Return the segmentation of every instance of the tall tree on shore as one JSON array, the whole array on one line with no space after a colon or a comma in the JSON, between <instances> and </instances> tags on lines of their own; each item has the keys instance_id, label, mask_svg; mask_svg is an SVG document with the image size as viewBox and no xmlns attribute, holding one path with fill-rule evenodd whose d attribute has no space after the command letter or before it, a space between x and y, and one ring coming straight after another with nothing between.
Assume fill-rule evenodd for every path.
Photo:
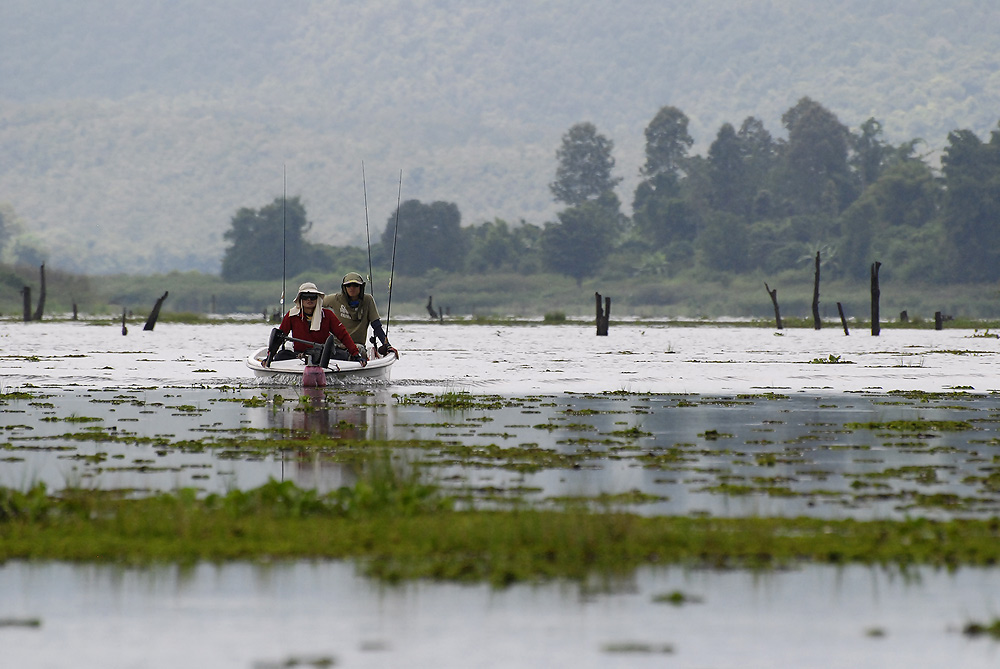
<instances>
[{"instance_id":1,"label":"tall tree on shore","mask_svg":"<svg viewBox=\"0 0 1000 669\"><path fill-rule=\"evenodd\" d=\"M611 175L616 162L612 155L613 142L599 133L593 123L585 122L574 125L564 134L561 144L556 153L558 163L555 181L550 184L550 190L556 200L572 207L600 199L605 193L612 192L622 179Z\"/></svg>"},{"instance_id":2,"label":"tall tree on shore","mask_svg":"<svg viewBox=\"0 0 1000 669\"><path fill-rule=\"evenodd\" d=\"M797 213L823 213L834 216L852 203L855 193L848 162L850 131L831 111L805 96L782 116L782 121L788 131L788 141L783 153L784 165L783 181L787 184L789 197L793 202Z\"/></svg>"},{"instance_id":3,"label":"tall tree on shore","mask_svg":"<svg viewBox=\"0 0 1000 669\"><path fill-rule=\"evenodd\" d=\"M400 205L398 216L395 212L389 217L381 238L383 253L390 253L394 245L396 249L396 270L405 275L420 276L433 269L452 271L461 269L465 261L466 241L461 229L461 214L455 203L441 201L425 204L417 200L407 200ZM399 231L395 231L398 219Z\"/></svg>"},{"instance_id":4,"label":"tall tree on shore","mask_svg":"<svg viewBox=\"0 0 1000 669\"><path fill-rule=\"evenodd\" d=\"M232 281L281 278L284 269L287 276L293 276L312 266L316 261L312 246L305 241L304 235L313 225L307 219L305 207L298 196L284 201L280 197L257 210L245 207L238 210L231 220L231 228L224 233L224 239L230 242L223 257L221 274L224 279Z\"/></svg>"},{"instance_id":5,"label":"tall tree on shore","mask_svg":"<svg viewBox=\"0 0 1000 669\"><path fill-rule=\"evenodd\" d=\"M966 282L985 282L1000 279L1000 128L992 132L990 141L984 144L970 129L951 132L948 137L949 144L942 158L942 169L946 182L946 193L944 205L944 219L947 235L955 255L955 280Z\"/></svg>"},{"instance_id":6,"label":"tall tree on shore","mask_svg":"<svg viewBox=\"0 0 1000 669\"><path fill-rule=\"evenodd\" d=\"M611 206L599 201L594 201L567 208L558 214L559 223L547 223L541 235L541 245L544 261L550 269L574 278L579 286L584 278L597 273L601 264L611 251L618 222Z\"/></svg>"},{"instance_id":7,"label":"tall tree on shore","mask_svg":"<svg viewBox=\"0 0 1000 669\"><path fill-rule=\"evenodd\" d=\"M688 149L693 145L693 140L688 131L688 117L674 106L662 107L645 129L646 145L645 150L646 160L639 174L644 177L635 190L633 201L633 220L637 229L661 247L679 240L691 241L696 234L697 216L690 202L683 199L681 184Z\"/></svg>"},{"instance_id":8,"label":"tall tree on shore","mask_svg":"<svg viewBox=\"0 0 1000 669\"><path fill-rule=\"evenodd\" d=\"M663 106L645 129L646 144L645 149L646 161L639 173L647 179L653 179L659 175L669 173L677 176L683 171L683 162L694 141L688 131L689 118L679 109L672 106Z\"/></svg>"}]
</instances>

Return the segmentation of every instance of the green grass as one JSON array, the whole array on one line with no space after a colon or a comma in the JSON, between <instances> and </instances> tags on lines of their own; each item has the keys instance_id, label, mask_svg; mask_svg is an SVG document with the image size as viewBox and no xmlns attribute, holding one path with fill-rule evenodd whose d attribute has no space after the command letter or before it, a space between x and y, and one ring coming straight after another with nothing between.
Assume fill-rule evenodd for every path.
<instances>
[{"instance_id":1,"label":"green grass","mask_svg":"<svg viewBox=\"0 0 1000 669\"><path fill-rule=\"evenodd\" d=\"M0 488L0 560L37 559L134 564L178 562L331 558L357 560L367 574L389 581L421 578L485 582L500 586L516 582L561 578L582 580L597 574L628 574L640 566L673 564L719 568L778 568L804 563L909 566L996 565L1000 559L1000 520L950 520L860 521L793 518L643 517L628 513L592 512L574 506L564 511L521 509L505 511L455 510L449 499L427 484L396 474L384 463L353 486L322 495L287 482L271 482L255 489L200 497L191 489L139 499L120 493L72 490L51 497L41 484L23 492Z\"/></svg>"}]
</instances>

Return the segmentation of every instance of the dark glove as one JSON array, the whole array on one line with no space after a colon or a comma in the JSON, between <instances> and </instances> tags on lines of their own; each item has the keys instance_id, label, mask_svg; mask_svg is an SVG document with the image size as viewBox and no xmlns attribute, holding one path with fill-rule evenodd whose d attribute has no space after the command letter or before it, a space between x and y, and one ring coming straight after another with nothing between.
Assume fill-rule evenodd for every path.
<instances>
[{"instance_id":1,"label":"dark glove","mask_svg":"<svg viewBox=\"0 0 1000 669\"><path fill-rule=\"evenodd\" d=\"M357 354L359 355L351 355L350 361L359 362L363 368L367 365L367 360L363 355Z\"/></svg>"},{"instance_id":2,"label":"dark glove","mask_svg":"<svg viewBox=\"0 0 1000 669\"><path fill-rule=\"evenodd\" d=\"M383 357L387 355L391 352L398 358L399 356L398 352L395 348L391 346L387 340L384 344L377 349L379 355Z\"/></svg>"}]
</instances>

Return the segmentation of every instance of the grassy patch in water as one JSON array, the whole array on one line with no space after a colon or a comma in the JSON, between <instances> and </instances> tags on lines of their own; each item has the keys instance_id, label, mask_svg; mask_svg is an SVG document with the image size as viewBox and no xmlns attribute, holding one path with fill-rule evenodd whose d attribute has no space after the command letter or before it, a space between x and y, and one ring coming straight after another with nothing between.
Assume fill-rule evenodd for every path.
<instances>
[{"instance_id":1,"label":"grassy patch in water","mask_svg":"<svg viewBox=\"0 0 1000 669\"><path fill-rule=\"evenodd\" d=\"M802 563L947 566L996 565L1000 559L1000 520L935 520L869 521L787 518L646 517L620 512L593 512L576 507L563 511L525 509L480 511L454 510L450 499L417 480L389 473L384 469L354 484L325 495L276 480L255 489L200 497L191 489L143 498L91 490L70 490L53 497L39 484L24 492L0 488L0 559L42 559L133 564L178 562L331 558L357 560L367 574L389 581L419 578L489 582L497 586L549 578L586 579L597 574L626 574L643 565L677 564L721 568L778 568Z\"/></svg>"},{"instance_id":2,"label":"grassy patch in water","mask_svg":"<svg viewBox=\"0 0 1000 669\"><path fill-rule=\"evenodd\" d=\"M875 422L848 422L843 426L849 430L857 429L878 430L884 430L918 434L930 432L949 432L962 431L974 429L971 423L967 421L941 420L931 420L918 419L914 420L899 420Z\"/></svg>"}]
</instances>

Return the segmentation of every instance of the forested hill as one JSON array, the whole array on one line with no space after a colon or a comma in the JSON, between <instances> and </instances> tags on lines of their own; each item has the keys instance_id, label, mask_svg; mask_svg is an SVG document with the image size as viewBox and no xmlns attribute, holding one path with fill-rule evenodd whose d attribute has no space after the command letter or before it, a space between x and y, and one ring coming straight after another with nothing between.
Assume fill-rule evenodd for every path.
<instances>
[{"instance_id":1,"label":"forested hill","mask_svg":"<svg viewBox=\"0 0 1000 669\"><path fill-rule=\"evenodd\" d=\"M23 226L21 249L44 248L51 266L90 273L218 270L231 217L241 207L258 207L281 195L284 170L289 195L300 195L313 224L309 240L337 244L365 244L362 160L365 165L373 237L378 236L395 206L400 169L403 199L455 202L466 225L499 218L543 224L557 211L548 186L553 181L560 138L574 123L589 121L614 142L620 195L627 211L643 160L644 128L663 105L673 105L689 116L695 154L704 153L722 124L756 115L775 136L782 136L781 114L808 95L853 129L874 116L892 143L922 137L930 150L944 147L949 131L963 127L983 136L1000 120L1000 4L989 0L840 0L664 0L493 2L470 0L294 1L256 0L5 0L0 30L0 203L10 204Z\"/></svg>"}]
</instances>

